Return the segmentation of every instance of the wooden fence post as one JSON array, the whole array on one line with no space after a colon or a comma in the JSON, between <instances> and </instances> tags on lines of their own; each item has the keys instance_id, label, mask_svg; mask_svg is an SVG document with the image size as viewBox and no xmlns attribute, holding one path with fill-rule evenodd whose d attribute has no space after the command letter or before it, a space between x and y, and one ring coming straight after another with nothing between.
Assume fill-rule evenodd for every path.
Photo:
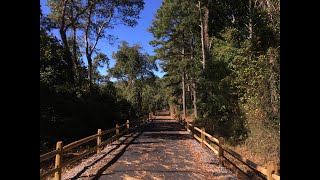
<instances>
[{"instance_id":1,"label":"wooden fence post","mask_svg":"<svg viewBox=\"0 0 320 180\"><path fill-rule=\"evenodd\" d=\"M219 153L218 151L219 155L219 162L221 166L225 165L223 164L224 158L224 149L223 151L224 140L221 136L219 139Z\"/></svg>"},{"instance_id":2,"label":"wooden fence post","mask_svg":"<svg viewBox=\"0 0 320 180\"><path fill-rule=\"evenodd\" d=\"M56 173L55 171L54 180L61 180L61 176L62 172L61 168L62 160L63 150L62 152L63 148L62 150L63 146L62 141L58 141L56 145L56 150L58 151L56 155L55 162L55 168L58 168L58 170Z\"/></svg>"},{"instance_id":3,"label":"wooden fence post","mask_svg":"<svg viewBox=\"0 0 320 180\"><path fill-rule=\"evenodd\" d=\"M201 129L201 144L202 148L205 148L206 146L204 142L205 142L205 136L204 132L205 134L205 129L203 126Z\"/></svg>"},{"instance_id":4,"label":"wooden fence post","mask_svg":"<svg viewBox=\"0 0 320 180\"><path fill-rule=\"evenodd\" d=\"M273 180L272 175L273 174L275 173L276 169L276 163L273 161L269 161L267 164L267 180Z\"/></svg>"},{"instance_id":5,"label":"wooden fence post","mask_svg":"<svg viewBox=\"0 0 320 180\"><path fill-rule=\"evenodd\" d=\"M187 129L186 127L188 133L189 131L190 133L189 129L189 122L187 122Z\"/></svg>"},{"instance_id":6,"label":"wooden fence post","mask_svg":"<svg viewBox=\"0 0 320 180\"><path fill-rule=\"evenodd\" d=\"M190 131L192 138L194 136L193 132L194 128L194 126L191 126ZM191 125L193 125L192 122Z\"/></svg>"},{"instance_id":7,"label":"wooden fence post","mask_svg":"<svg viewBox=\"0 0 320 180\"><path fill-rule=\"evenodd\" d=\"M98 145L97 150L97 154L100 154L101 152L101 145L100 147L101 143L101 129L98 129L97 136L97 147Z\"/></svg>"},{"instance_id":8,"label":"wooden fence post","mask_svg":"<svg viewBox=\"0 0 320 180\"><path fill-rule=\"evenodd\" d=\"M116 138L118 141L120 137L119 136L120 132L119 131L119 124L117 122L116 127Z\"/></svg>"},{"instance_id":9,"label":"wooden fence post","mask_svg":"<svg viewBox=\"0 0 320 180\"><path fill-rule=\"evenodd\" d=\"M127 120L126 125L127 129L129 129L130 125L129 124L129 120Z\"/></svg>"},{"instance_id":10,"label":"wooden fence post","mask_svg":"<svg viewBox=\"0 0 320 180\"><path fill-rule=\"evenodd\" d=\"M279 163L275 163L275 172L273 172L277 175L279 175L279 165L280 167Z\"/></svg>"}]
</instances>

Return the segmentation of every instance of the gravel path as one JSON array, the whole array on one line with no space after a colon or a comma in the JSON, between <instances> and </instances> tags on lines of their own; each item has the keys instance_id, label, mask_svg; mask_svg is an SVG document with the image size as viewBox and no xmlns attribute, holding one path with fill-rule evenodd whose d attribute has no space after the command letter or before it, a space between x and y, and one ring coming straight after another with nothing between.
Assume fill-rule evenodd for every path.
<instances>
[{"instance_id":1,"label":"gravel path","mask_svg":"<svg viewBox=\"0 0 320 180\"><path fill-rule=\"evenodd\" d=\"M120 141L107 146L103 150L101 155L95 155L85 160L78 166L70 170L62 175L63 179L97 179L101 180L114 179L124 179L128 180L139 179L179 179L183 180L188 179L231 179L237 179L230 171L218 165L218 157L202 148L199 143L188 134L182 126L168 116L157 116L152 122L145 127L142 133L140 132L129 134L124 137L120 138Z\"/></svg>"}]
</instances>

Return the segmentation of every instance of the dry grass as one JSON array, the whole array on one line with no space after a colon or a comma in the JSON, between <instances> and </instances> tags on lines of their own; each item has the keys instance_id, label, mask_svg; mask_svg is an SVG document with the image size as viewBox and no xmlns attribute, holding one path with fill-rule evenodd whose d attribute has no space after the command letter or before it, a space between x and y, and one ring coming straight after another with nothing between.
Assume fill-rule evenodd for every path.
<instances>
[{"instance_id":1,"label":"dry grass","mask_svg":"<svg viewBox=\"0 0 320 180\"><path fill-rule=\"evenodd\" d=\"M233 146L226 142L226 146L233 150L245 158L250 160L261 166L266 168L266 163L270 161L274 161L278 163L280 169L280 131L277 129L268 125L265 120L266 119L264 115L260 109L254 109L256 110L245 111L247 122L246 126L249 130L248 138L244 142L244 143L239 145ZM234 163L242 170L250 174L251 178L256 179L261 179L253 173L251 169L238 160L231 156L225 153L228 159L229 159ZM187 121L194 121L192 115L188 115L186 118Z\"/></svg>"}]
</instances>

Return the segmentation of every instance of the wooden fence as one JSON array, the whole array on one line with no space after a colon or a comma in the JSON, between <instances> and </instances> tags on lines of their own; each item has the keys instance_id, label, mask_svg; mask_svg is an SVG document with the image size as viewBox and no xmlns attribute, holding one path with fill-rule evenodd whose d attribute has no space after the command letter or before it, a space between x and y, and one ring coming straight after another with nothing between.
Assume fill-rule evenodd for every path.
<instances>
[{"instance_id":1,"label":"wooden fence","mask_svg":"<svg viewBox=\"0 0 320 180\"><path fill-rule=\"evenodd\" d=\"M40 174L40 180L42 180L54 174L54 180L61 180L62 172L62 168L82 158L96 150L97 154L101 153L102 147L115 141L115 140L119 140L121 136L129 131L129 129L134 129L139 127L147 122L142 119L138 120L129 122L129 120L125 123L121 125L117 124L114 128L103 131L100 129L98 129L97 134L92 135L88 137L76 141L64 146L62 141L58 141L56 144L56 149L52 151L42 155L40 155L40 162L55 157L55 164L54 168L49 170L42 174ZM97 140L97 145L94 147L75 157L64 162L62 158L64 152L65 152L93 140ZM115 135L111 136L106 140L102 142L101 140L103 136L114 132L115 130ZM150 117L150 113L148 119L148 121Z\"/></svg>"},{"instance_id":2,"label":"wooden fence","mask_svg":"<svg viewBox=\"0 0 320 180\"><path fill-rule=\"evenodd\" d=\"M236 152L232 150L224 145L224 139L221 137L217 138L205 132L205 127L200 128L196 127L191 123L186 121L179 116L174 115L173 117L181 124L185 127L188 132L197 140L200 142L203 148L207 147L211 150L217 155L219 156L219 163L223 166L227 166L235 172L237 176L243 179L249 179L248 175L237 166L229 159L224 154L227 153L254 171L262 174L268 180L280 180L279 169L278 164L273 161L267 163L267 169L255 163L250 160L245 158ZM214 144L219 148L215 149L210 143ZM196 134L200 134L200 138L198 135Z\"/></svg>"}]
</instances>

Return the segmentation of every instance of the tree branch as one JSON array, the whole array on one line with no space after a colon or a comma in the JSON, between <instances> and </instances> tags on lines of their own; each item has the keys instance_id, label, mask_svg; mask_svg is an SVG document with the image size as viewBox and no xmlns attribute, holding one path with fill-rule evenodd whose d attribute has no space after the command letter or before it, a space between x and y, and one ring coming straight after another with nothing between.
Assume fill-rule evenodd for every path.
<instances>
[{"instance_id":1,"label":"tree branch","mask_svg":"<svg viewBox=\"0 0 320 180\"><path fill-rule=\"evenodd\" d=\"M65 29L67 29L79 19L80 15L84 14L89 6L89 3L92 1L88 1L87 5L85 6L83 10L78 13L76 15L74 18L72 17L70 21L70 23L68 23L65 27ZM74 2L75 1L71 0L72 6L73 4L76 9L77 9L77 13L78 11L77 5L76 7L74 4ZM71 15L73 16L73 14Z\"/></svg>"},{"instance_id":2,"label":"tree branch","mask_svg":"<svg viewBox=\"0 0 320 180\"><path fill-rule=\"evenodd\" d=\"M89 34L89 27L91 23L91 18L93 6L93 4L91 4L89 8L88 20L85 28L85 38L84 38L86 46L86 55L88 56L90 55L89 50L89 42L88 38Z\"/></svg>"},{"instance_id":3,"label":"tree branch","mask_svg":"<svg viewBox=\"0 0 320 180\"><path fill-rule=\"evenodd\" d=\"M113 16L113 7L114 7L113 5L109 12L109 15L108 20L103 22L98 31L95 42L90 51L90 55L92 54L101 36L101 34L103 31L106 25L109 24Z\"/></svg>"},{"instance_id":4,"label":"tree branch","mask_svg":"<svg viewBox=\"0 0 320 180\"><path fill-rule=\"evenodd\" d=\"M62 12L62 17L60 27L61 30L65 30L65 17L66 7L68 0L65 0L63 5Z\"/></svg>"}]
</instances>

